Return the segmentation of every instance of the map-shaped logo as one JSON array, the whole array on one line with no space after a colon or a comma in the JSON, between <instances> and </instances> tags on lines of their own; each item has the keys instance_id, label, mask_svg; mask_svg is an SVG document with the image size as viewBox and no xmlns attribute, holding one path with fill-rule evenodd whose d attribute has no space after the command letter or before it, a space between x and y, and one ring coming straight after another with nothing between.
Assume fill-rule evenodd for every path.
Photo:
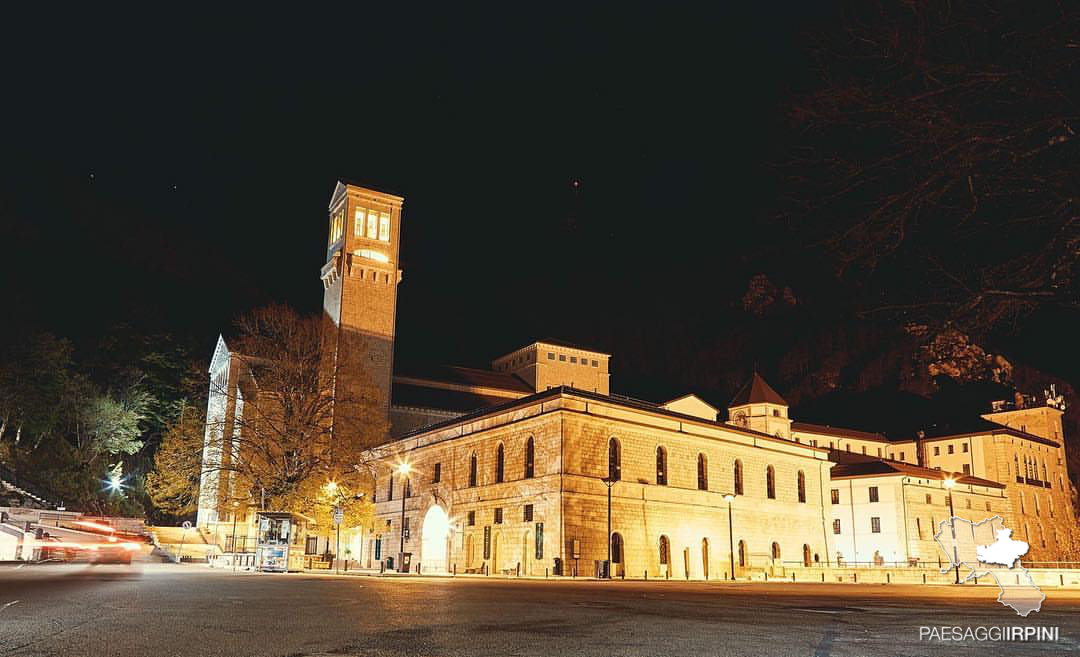
<instances>
[{"instance_id":1,"label":"map-shaped logo","mask_svg":"<svg viewBox=\"0 0 1080 657\"><path fill-rule=\"evenodd\" d=\"M963 582L972 578L992 576L1001 591L998 600L1001 604L1011 607L1022 617L1026 617L1033 611L1039 611L1045 596L1033 582L1027 570L1020 565L1019 558L1029 550L1028 542L1011 539L1012 530L1004 527L1001 516L995 516L976 523L956 517L941 521L935 539L950 561L949 567L942 570L943 574L955 566L965 570Z\"/></svg>"}]
</instances>

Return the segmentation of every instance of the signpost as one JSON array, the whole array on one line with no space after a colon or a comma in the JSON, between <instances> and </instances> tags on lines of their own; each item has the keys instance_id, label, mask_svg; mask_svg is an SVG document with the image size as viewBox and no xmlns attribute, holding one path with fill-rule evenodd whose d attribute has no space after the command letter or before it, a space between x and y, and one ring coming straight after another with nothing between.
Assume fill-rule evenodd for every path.
<instances>
[{"instance_id":1,"label":"signpost","mask_svg":"<svg viewBox=\"0 0 1080 657\"><path fill-rule=\"evenodd\" d=\"M177 556L177 563L182 563L182 552L184 545L186 537L186 531L191 528L192 525L190 521L184 521L182 524L183 530L182 534L182 538Z\"/></svg>"},{"instance_id":2,"label":"signpost","mask_svg":"<svg viewBox=\"0 0 1080 657\"><path fill-rule=\"evenodd\" d=\"M337 573L340 573L340 560L341 556L340 543L340 527L344 519L344 510L340 507L335 507L333 513L333 522L336 528L335 563Z\"/></svg>"}]
</instances>

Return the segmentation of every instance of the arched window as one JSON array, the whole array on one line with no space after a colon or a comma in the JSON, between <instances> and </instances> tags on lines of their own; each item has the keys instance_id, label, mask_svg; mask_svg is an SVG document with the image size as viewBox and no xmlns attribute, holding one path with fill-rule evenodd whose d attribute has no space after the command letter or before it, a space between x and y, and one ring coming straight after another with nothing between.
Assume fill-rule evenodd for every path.
<instances>
[{"instance_id":1,"label":"arched window","mask_svg":"<svg viewBox=\"0 0 1080 657\"><path fill-rule=\"evenodd\" d=\"M766 472L766 479L767 497L770 499L776 499L775 482L775 471L772 465L768 465Z\"/></svg>"},{"instance_id":2,"label":"arched window","mask_svg":"<svg viewBox=\"0 0 1080 657\"><path fill-rule=\"evenodd\" d=\"M668 537L665 535L661 535L659 543L659 556L661 565L668 565L670 562L670 543Z\"/></svg>"},{"instance_id":3,"label":"arched window","mask_svg":"<svg viewBox=\"0 0 1080 657\"><path fill-rule=\"evenodd\" d=\"M1016 476L1020 476L1020 472L1019 461L1018 455L1014 454L1014 471L1015 469Z\"/></svg>"},{"instance_id":4,"label":"arched window","mask_svg":"<svg viewBox=\"0 0 1080 657\"><path fill-rule=\"evenodd\" d=\"M667 485L668 481L667 476L667 453L665 448L661 446L656 449L656 467L657 471L656 482L659 485Z\"/></svg>"},{"instance_id":5,"label":"arched window","mask_svg":"<svg viewBox=\"0 0 1080 657\"><path fill-rule=\"evenodd\" d=\"M747 554L745 542L741 539L738 543L738 564L740 568L746 567L747 563Z\"/></svg>"},{"instance_id":6,"label":"arched window","mask_svg":"<svg viewBox=\"0 0 1080 657\"><path fill-rule=\"evenodd\" d=\"M734 463L733 469L734 495L743 495L743 468L740 460L736 459Z\"/></svg>"},{"instance_id":7,"label":"arched window","mask_svg":"<svg viewBox=\"0 0 1080 657\"><path fill-rule=\"evenodd\" d=\"M527 440L525 450L524 478L528 479L533 478L535 469L534 467L535 451L534 440L531 435Z\"/></svg>"},{"instance_id":8,"label":"arched window","mask_svg":"<svg viewBox=\"0 0 1080 657\"><path fill-rule=\"evenodd\" d=\"M803 564L806 568L811 566L811 553L810 548L807 544L803 544Z\"/></svg>"},{"instance_id":9,"label":"arched window","mask_svg":"<svg viewBox=\"0 0 1080 657\"><path fill-rule=\"evenodd\" d=\"M797 478L798 501L801 503L806 503L806 482L804 473L801 469L798 473Z\"/></svg>"},{"instance_id":10,"label":"arched window","mask_svg":"<svg viewBox=\"0 0 1080 657\"><path fill-rule=\"evenodd\" d=\"M703 453L698 453L697 470L698 490L708 490L707 459Z\"/></svg>"},{"instance_id":11,"label":"arched window","mask_svg":"<svg viewBox=\"0 0 1080 657\"><path fill-rule=\"evenodd\" d=\"M619 441L613 437L609 439L608 452L608 478L613 481L617 481L621 479L621 447Z\"/></svg>"},{"instance_id":12,"label":"arched window","mask_svg":"<svg viewBox=\"0 0 1080 657\"><path fill-rule=\"evenodd\" d=\"M1044 482L1048 482L1049 480L1047 474L1047 468L1044 460L1042 464L1042 481Z\"/></svg>"},{"instance_id":13,"label":"arched window","mask_svg":"<svg viewBox=\"0 0 1080 657\"><path fill-rule=\"evenodd\" d=\"M623 547L623 540L620 533L613 533L611 537L611 560L613 564L618 564L622 563Z\"/></svg>"},{"instance_id":14,"label":"arched window","mask_svg":"<svg viewBox=\"0 0 1080 657\"><path fill-rule=\"evenodd\" d=\"M773 542L771 552L772 559L777 560L781 558L780 546L777 542Z\"/></svg>"},{"instance_id":15,"label":"arched window","mask_svg":"<svg viewBox=\"0 0 1080 657\"><path fill-rule=\"evenodd\" d=\"M393 499L393 476L392 471L388 476L387 480L388 484L387 496L387 500L392 501Z\"/></svg>"},{"instance_id":16,"label":"arched window","mask_svg":"<svg viewBox=\"0 0 1080 657\"><path fill-rule=\"evenodd\" d=\"M502 443L499 443L496 449L495 468L495 483L501 483L504 481L504 447Z\"/></svg>"},{"instance_id":17,"label":"arched window","mask_svg":"<svg viewBox=\"0 0 1080 657\"><path fill-rule=\"evenodd\" d=\"M475 452L471 454L469 461L469 475L468 479L469 483L469 487L475 487L477 484L477 456Z\"/></svg>"}]
</instances>

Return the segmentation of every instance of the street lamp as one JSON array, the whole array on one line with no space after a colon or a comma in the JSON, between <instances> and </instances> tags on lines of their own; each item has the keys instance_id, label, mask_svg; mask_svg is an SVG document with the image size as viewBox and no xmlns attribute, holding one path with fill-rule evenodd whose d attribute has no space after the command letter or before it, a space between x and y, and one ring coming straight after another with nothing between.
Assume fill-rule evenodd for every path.
<instances>
[{"instance_id":1,"label":"street lamp","mask_svg":"<svg viewBox=\"0 0 1080 657\"><path fill-rule=\"evenodd\" d=\"M405 509L406 493L408 489L407 477L411 470L410 465L406 462L401 462L397 468L398 473L405 477L403 480L402 493L401 518L400 535L399 564L399 572L404 572L404 551L405 529Z\"/></svg>"},{"instance_id":2,"label":"street lamp","mask_svg":"<svg viewBox=\"0 0 1080 657\"><path fill-rule=\"evenodd\" d=\"M237 557L236 538L237 512L240 503L238 501L234 501L232 505L233 507L232 548L232 559L233 571L236 572L236 555Z\"/></svg>"},{"instance_id":3,"label":"street lamp","mask_svg":"<svg viewBox=\"0 0 1080 657\"><path fill-rule=\"evenodd\" d=\"M954 554L953 560L955 565L955 583L960 585L959 572L959 567L958 552L956 544L956 530L955 526L952 490L956 484L956 480L951 477L947 477L943 482L944 486L947 490L947 497L949 505L950 524L952 531Z\"/></svg>"},{"instance_id":4,"label":"street lamp","mask_svg":"<svg viewBox=\"0 0 1080 657\"><path fill-rule=\"evenodd\" d=\"M612 564L612 550L611 546L612 538L611 524L612 504L612 488L619 479L609 476L601 480L607 487L607 578L611 580L612 576L611 570Z\"/></svg>"},{"instance_id":5,"label":"street lamp","mask_svg":"<svg viewBox=\"0 0 1080 657\"><path fill-rule=\"evenodd\" d=\"M735 576L733 532L733 527L732 504L735 498L734 494L724 494L723 499L728 503L729 517L729 549L731 581L735 581Z\"/></svg>"}]
</instances>

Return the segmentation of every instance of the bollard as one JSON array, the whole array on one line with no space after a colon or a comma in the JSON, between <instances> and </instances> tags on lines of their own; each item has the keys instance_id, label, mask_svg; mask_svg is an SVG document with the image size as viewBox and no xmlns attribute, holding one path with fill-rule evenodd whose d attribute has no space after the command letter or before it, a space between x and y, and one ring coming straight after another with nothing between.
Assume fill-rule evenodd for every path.
<instances>
[{"instance_id":1,"label":"bollard","mask_svg":"<svg viewBox=\"0 0 1080 657\"><path fill-rule=\"evenodd\" d=\"M549 575L549 570L546 566L545 571L545 579L547 579Z\"/></svg>"},{"instance_id":2,"label":"bollard","mask_svg":"<svg viewBox=\"0 0 1080 657\"><path fill-rule=\"evenodd\" d=\"M764 573L764 581L767 582L768 580L768 572Z\"/></svg>"},{"instance_id":3,"label":"bollard","mask_svg":"<svg viewBox=\"0 0 1080 657\"><path fill-rule=\"evenodd\" d=\"M1059 576L1060 586L1064 587L1063 577L1062 573L1061 575L1060 573Z\"/></svg>"},{"instance_id":4,"label":"bollard","mask_svg":"<svg viewBox=\"0 0 1080 657\"><path fill-rule=\"evenodd\" d=\"M457 577L456 576L456 561L453 565L453 576Z\"/></svg>"},{"instance_id":5,"label":"bollard","mask_svg":"<svg viewBox=\"0 0 1080 657\"><path fill-rule=\"evenodd\" d=\"M670 570L670 565L669 567L665 574L666 576L665 578L669 580L670 578L671 573Z\"/></svg>"},{"instance_id":6,"label":"bollard","mask_svg":"<svg viewBox=\"0 0 1080 657\"><path fill-rule=\"evenodd\" d=\"M922 574L923 584L926 584L926 574L924 573Z\"/></svg>"},{"instance_id":7,"label":"bollard","mask_svg":"<svg viewBox=\"0 0 1080 657\"><path fill-rule=\"evenodd\" d=\"M796 577L794 571L792 574L792 582L794 583L796 581Z\"/></svg>"},{"instance_id":8,"label":"bollard","mask_svg":"<svg viewBox=\"0 0 1080 657\"><path fill-rule=\"evenodd\" d=\"M821 577L823 584L825 581L825 574L826 573L822 572Z\"/></svg>"},{"instance_id":9,"label":"bollard","mask_svg":"<svg viewBox=\"0 0 1080 657\"><path fill-rule=\"evenodd\" d=\"M521 572L521 566L520 562L518 562L516 568L516 576L520 578Z\"/></svg>"},{"instance_id":10,"label":"bollard","mask_svg":"<svg viewBox=\"0 0 1080 657\"><path fill-rule=\"evenodd\" d=\"M853 573L853 582L856 583L857 583L857 572Z\"/></svg>"},{"instance_id":11,"label":"bollard","mask_svg":"<svg viewBox=\"0 0 1080 657\"><path fill-rule=\"evenodd\" d=\"M621 573L621 579L624 580L625 580L625 568L624 568Z\"/></svg>"},{"instance_id":12,"label":"bollard","mask_svg":"<svg viewBox=\"0 0 1080 657\"><path fill-rule=\"evenodd\" d=\"M644 572L644 577L645 581L648 581L648 573L647 568Z\"/></svg>"}]
</instances>

